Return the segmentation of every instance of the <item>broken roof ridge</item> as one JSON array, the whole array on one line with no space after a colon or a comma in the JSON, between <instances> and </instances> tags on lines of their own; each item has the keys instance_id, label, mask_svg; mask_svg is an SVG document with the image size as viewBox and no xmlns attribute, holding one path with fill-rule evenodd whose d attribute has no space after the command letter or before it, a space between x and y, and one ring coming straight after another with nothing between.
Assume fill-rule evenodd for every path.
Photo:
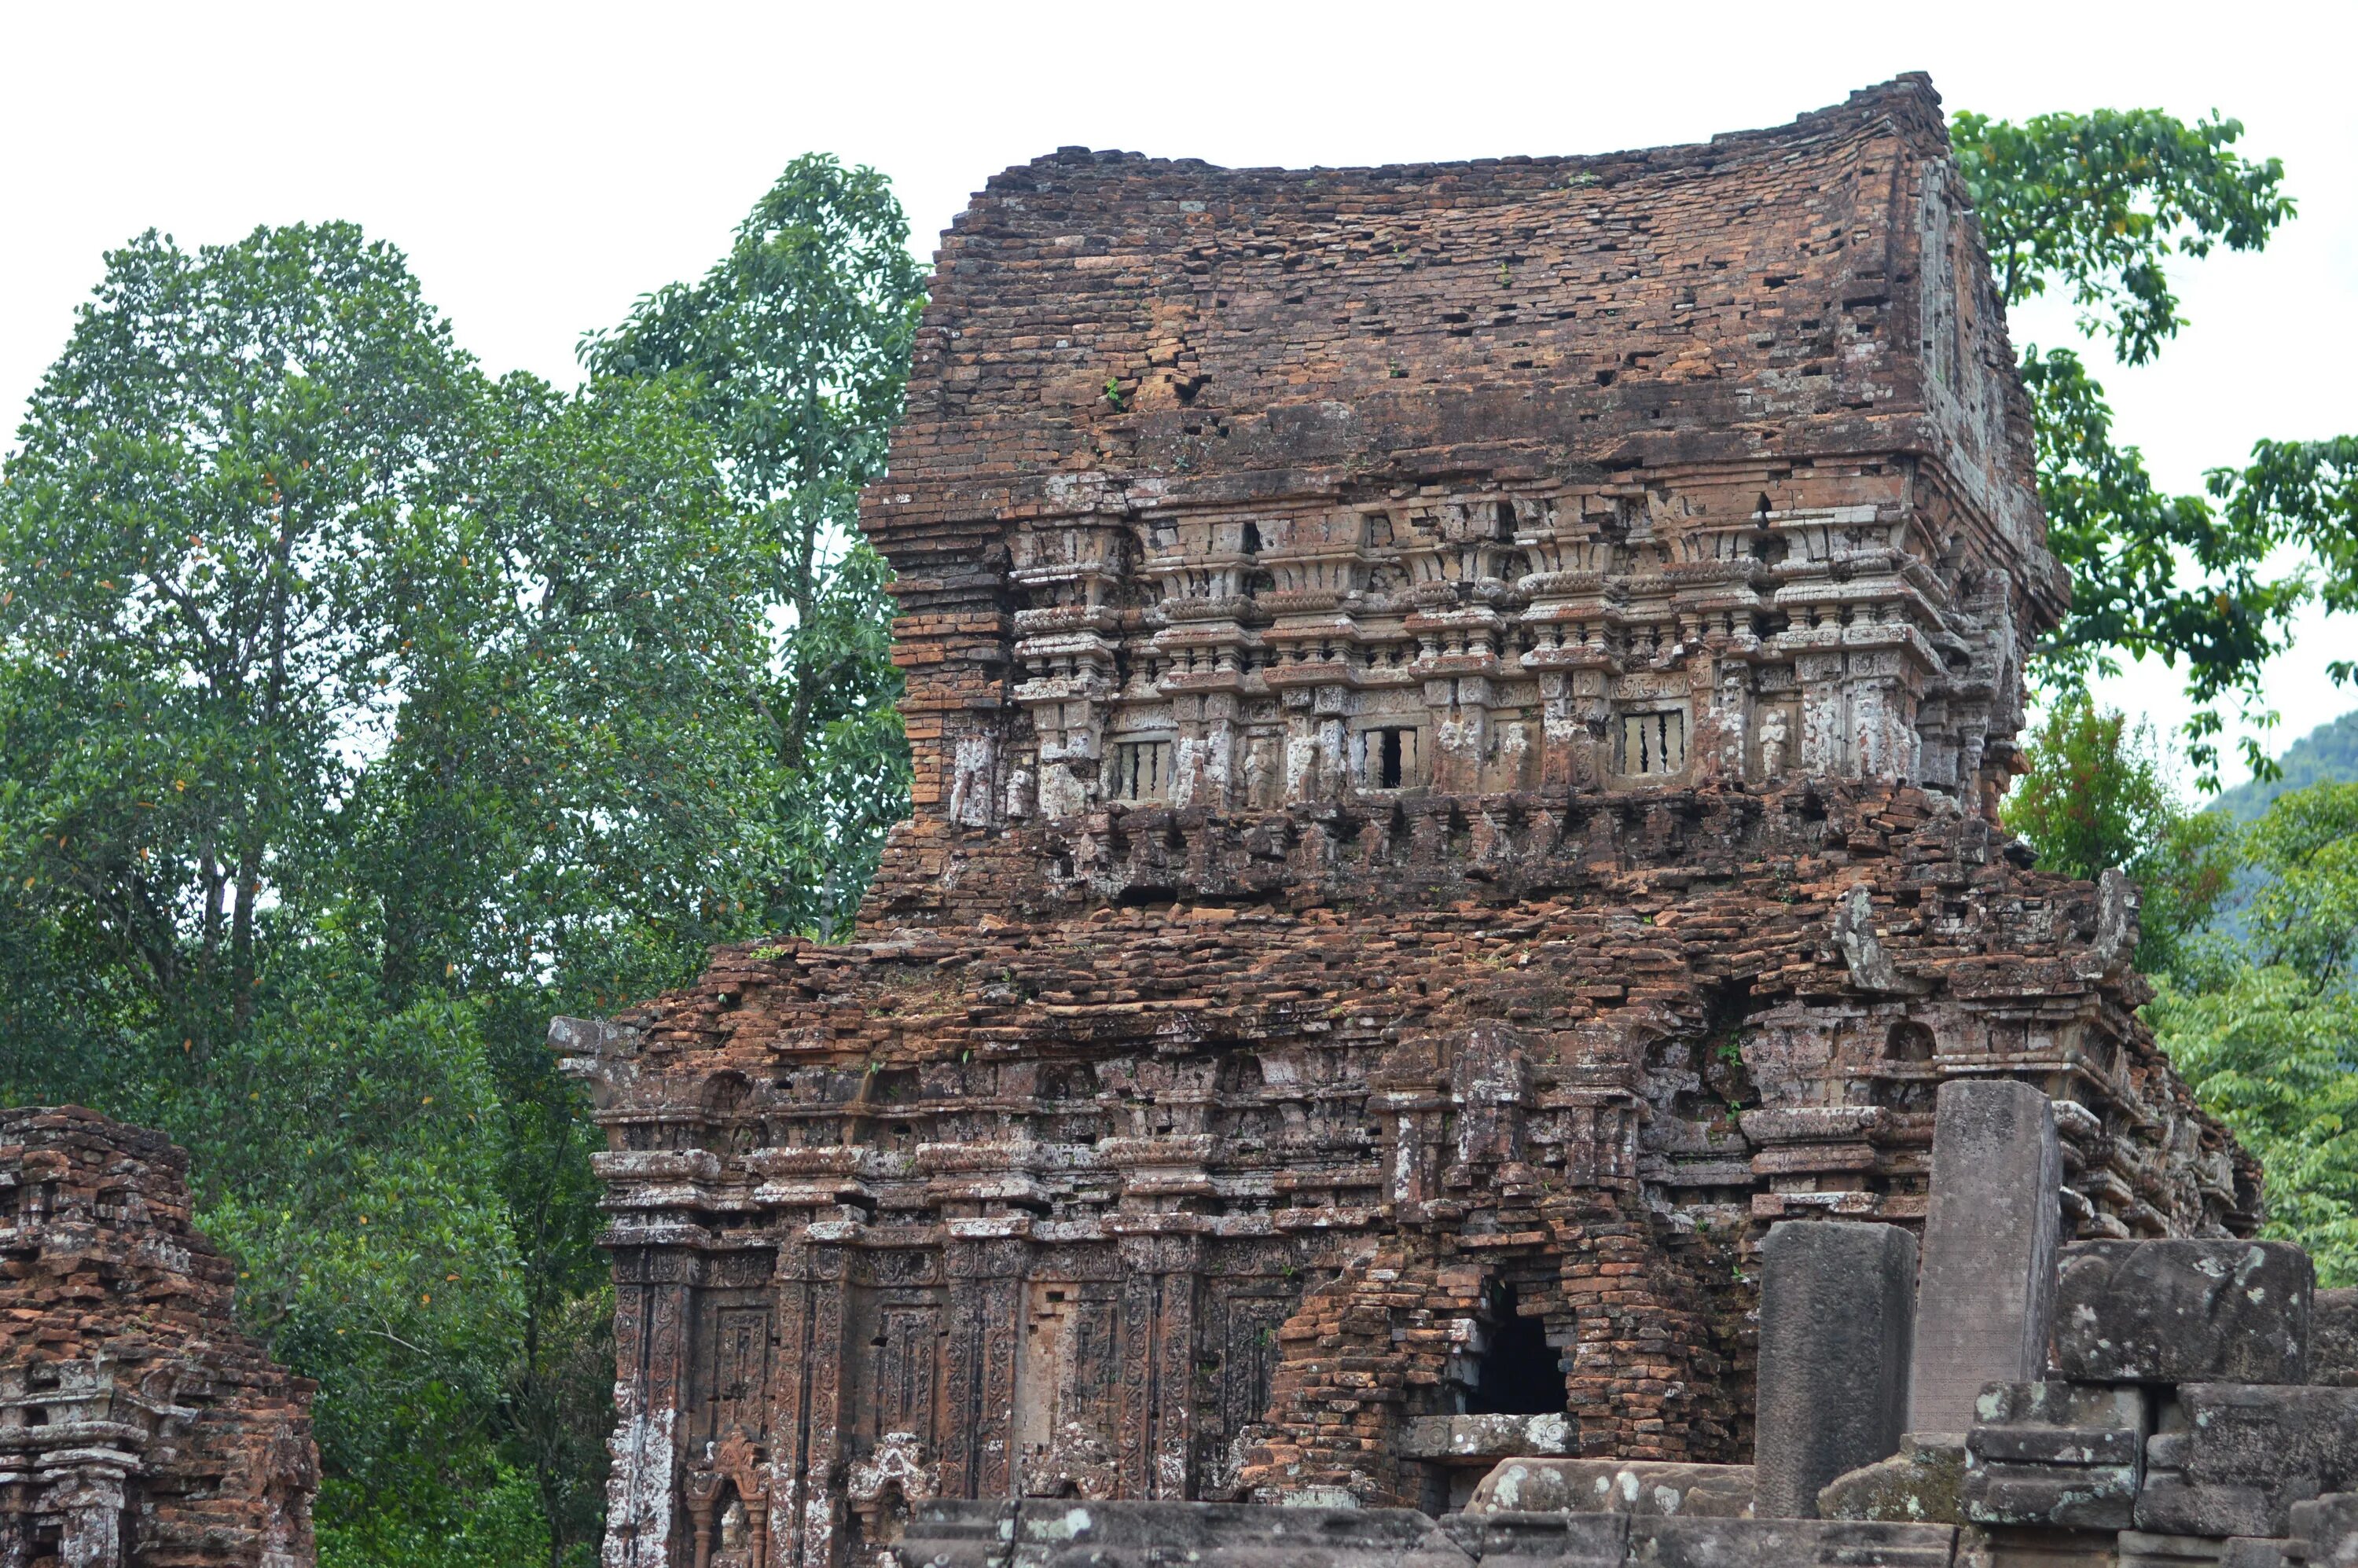
<instances>
[{"instance_id":1,"label":"broken roof ridge","mask_svg":"<svg viewBox=\"0 0 2358 1568\"><path fill-rule=\"evenodd\" d=\"M1777 149L1813 145L1881 128L1926 143L1928 152L1944 150L1947 144L1941 96L1926 71L1911 70L1853 92L1842 103L1802 113L1782 124L1714 133L1706 139L1584 153L1518 154L1363 165L1218 165L1198 157L1159 157L1138 151L1070 145L1002 170L985 184L988 191L1044 171L1118 170L1126 177L1163 172L1261 179L1370 177L1396 180L1487 168L1562 168L1596 172L1621 164L1633 175L1668 171L1694 162L1718 163Z\"/></svg>"}]
</instances>

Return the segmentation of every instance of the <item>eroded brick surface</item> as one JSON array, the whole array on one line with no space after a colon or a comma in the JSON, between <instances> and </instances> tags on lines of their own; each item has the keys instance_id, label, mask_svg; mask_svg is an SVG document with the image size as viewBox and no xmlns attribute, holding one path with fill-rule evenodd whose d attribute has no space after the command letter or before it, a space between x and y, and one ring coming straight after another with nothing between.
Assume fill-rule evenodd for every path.
<instances>
[{"instance_id":1,"label":"eroded brick surface","mask_svg":"<svg viewBox=\"0 0 2358 1568\"><path fill-rule=\"evenodd\" d=\"M605 1024L558 1021L552 1037L596 1090L617 1272L621 1399L607 1563L867 1563L912 1506L1008 1496L1453 1504L1492 1462L1428 1439L1439 1416L1561 1413L1560 1453L1666 1463L1749 1459L1755 1254L1769 1222L1813 1216L1921 1226L1937 1085L1961 1074L2017 1077L2061 1101L2068 1235L2243 1235L2255 1223L2255 1168L2192 1104L2138 1022L2133 892L2035 872L1993 819L2015 756L2027 641L2060 614L2062 577L2044 546L2012 356L1930 87L1904 79L1783 128L1648 153L1364 170L1236 171L1073 150L998 176L946 238L890 476L865 498L863 522L896 568L917 796L848 946L787 942L721 951L698 984Z\"/></svg>"},{"instance_id":2,"label":"eroded brick surface","mask_svg":"<svg viewBox=\"0 0 2358 1568\"><path fill-rule=\"evenodd\" d=\"M115 1123L80 1108L0 1110L0 1562L11 1568L156 1568L193 1564L295 1568L314 1562L310 1511L318 1469L308 1415L312 1385L284 1371L233 1324L233 1268L189 1222L186 1154L158 1133Z\"/></svg>"}]
</instances>

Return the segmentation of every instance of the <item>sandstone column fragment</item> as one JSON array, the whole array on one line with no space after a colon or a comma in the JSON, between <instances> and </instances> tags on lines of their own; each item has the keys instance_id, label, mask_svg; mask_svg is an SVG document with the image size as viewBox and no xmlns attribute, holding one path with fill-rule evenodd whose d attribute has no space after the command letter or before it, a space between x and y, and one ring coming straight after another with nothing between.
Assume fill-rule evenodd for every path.
<instances>
[{"instance_id":1,"label":"sandstone column fragment","mask_svg":"<svg viewBox=\"0 0 2358 1568\"><path fill-rule=\"evenodd\" d=\"M1782 1222L1771 1227L1762 1248L1758 1402L1755 1462L1755 1513L1761 1518L1815 1518L1820 1489L1835 1477L1896 1453L1906 1422L1917 1247L1910 1233L1890 1225Z\"/></svg>"},{"instance_id":2,"label":"sandstone column fragment","mask_svg":"<svg viewBox=\"0 0 2358 1568\"><path fill-rule=\"evenodd\" d=\"M1910 1381L1909 1429L1915 1433L1963 1434L1974 1422L1976 1400L1986 1384L2034 1381L2043 1366L2053 1302L2062 1169L2059 1140L2049 1098L2033 1086L2011 1081L1954 1080L1938 1090L1930 1198L1917 1294L1917 1333Z\"/></svg>"}]
</instances>

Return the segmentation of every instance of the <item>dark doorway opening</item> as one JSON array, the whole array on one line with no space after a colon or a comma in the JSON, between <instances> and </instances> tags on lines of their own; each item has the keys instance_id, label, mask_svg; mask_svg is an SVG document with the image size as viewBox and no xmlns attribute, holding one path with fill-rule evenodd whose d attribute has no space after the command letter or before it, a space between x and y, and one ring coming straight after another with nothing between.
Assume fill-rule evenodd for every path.
<instances>
[{"instance_id":1,"label":"dark doorway opening","mask_svg":"<svg viewBox=\"0 0 2358 1568\"><path fill-rule=\"evenodd\" d=\"M1403 750L1401 742L1401 730L1387 729L1378 731L1379 739L1379 784L1381 788L1401 788L1403 776Z\"/></svg>"},{"instance_id":2,"label":"dark doorway opening","mask_svg":"<svg viewBox=\"0 0 2358 1568\"><path fill-rule=\"evenodd\" d=\"M1497 1290L1492 1296L1488 1349L1482 1358L1479 1378L1468 1399L1468 1414L1559 1414L1566 1409L1566 1390L1557 1352L1546 1343L1543 1319L1517 1313L1515 1292L1509 1285Z\"/></svg>"}]
</instances>

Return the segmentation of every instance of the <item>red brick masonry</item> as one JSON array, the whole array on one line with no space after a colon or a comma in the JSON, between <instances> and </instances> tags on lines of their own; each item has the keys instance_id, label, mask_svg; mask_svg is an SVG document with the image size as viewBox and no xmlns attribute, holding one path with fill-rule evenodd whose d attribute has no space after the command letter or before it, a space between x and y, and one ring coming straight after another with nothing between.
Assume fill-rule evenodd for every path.
<instances>
[{"instance_id":1,"label":"red brick masonry","mask_svg":"<svg viewBox=\"0 0 2358 1568\"><path fill-rule=\"evenodd\" d=\"M310 1510L319 1474L308 1411L313 1385L281 1369L233 1323L233 1268L190 1223L186 1153L159 1134L71 1107L0 1111L0 1564L89 1568L241 1565L290 1568L314 1561Z\"/></svg>"},{"instance_id":2,"label":"red brick masonry","mask_svg":"<svg viewBox=\"0 0 2358 1568\"><path fill-rule=\"evenodd\" d=\"M1445 1507L1500 1449L1738 1462L1748 1455L1754 1251L1770 1220L1811 1214L1921 1221L1935 1087L1961 1074L2021 1077L2060 1100L2079 1235L2244 1234L2255 1223L2255 1168L2189 1099L2139 1022L2134 890L2038 874L1993 818L2016 755L2025 648L2063 605L2031 479L2027 406L1931 87L1908 77L1782 128L1647 153L1353 170L1230 170L1072 149L996 177L945 238L890 476L866 496L864 525L894 562L918 790L850 944L725 950L698 985L613 1021L553 1029L606 1125L622 1399L607 1563L865 1563L913 1501L954 1497L1334 1498Z\"/></svg>"}]
</instances>

